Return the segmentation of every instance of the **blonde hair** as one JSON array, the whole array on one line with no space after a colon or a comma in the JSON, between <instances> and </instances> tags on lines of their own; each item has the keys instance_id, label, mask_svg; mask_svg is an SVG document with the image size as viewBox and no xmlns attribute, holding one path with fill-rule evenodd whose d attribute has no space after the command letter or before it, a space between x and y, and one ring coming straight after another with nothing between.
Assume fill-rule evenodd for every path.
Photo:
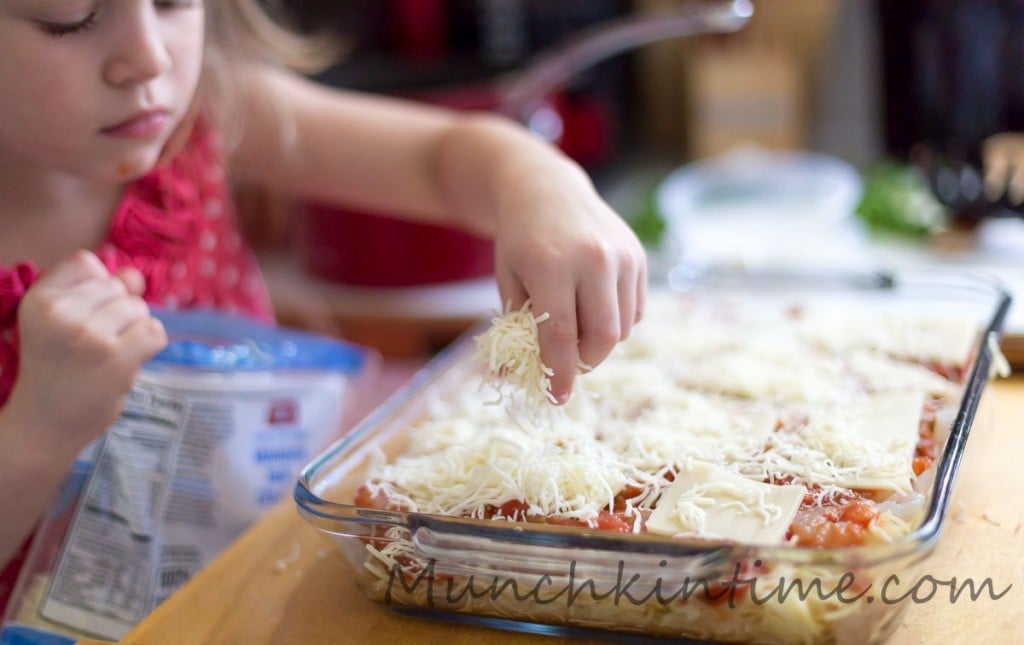
<instances>
[{"instance_id":1,"label":"blonde hair","mask_svg":"<svg viewBox=\"0 0 1024 645\"><path fill-rule=\"evenodd\" d=\"M206 43L203 72L193 111L198 112L215 121L222 134L226 148L231 149L237 141L244 125L239 117L244 112L236 108L245 96L245 88L253 62L267 63L309 73L319 71L340 58L345 48L342 39L322 33L302 34L288 27L281 19L283 3L252 0L210 0L205 2L206 22Z\"/></svg>"}]
</instances>

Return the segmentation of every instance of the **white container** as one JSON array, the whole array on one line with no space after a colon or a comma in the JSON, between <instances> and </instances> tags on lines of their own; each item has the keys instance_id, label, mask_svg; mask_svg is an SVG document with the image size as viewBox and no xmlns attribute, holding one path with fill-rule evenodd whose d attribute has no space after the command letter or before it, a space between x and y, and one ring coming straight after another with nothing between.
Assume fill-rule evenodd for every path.
<instances>
[{"instance_id":1,"label":"white container","mask_svg":"<svg viewBox=\"0 0 1024 645\"><path fill-rule=\"evenodd\" d=\"M657 204L667 223L667 230L681 254L680 260L702 264L737 265L752 268L779 266L808 268L851 267L862 263L866 237L854 218L854 210L861 194L862 185L858 170L838 158L818 153L775 151L756 148L742 148L726 154L686 165L671 173L657 189Z\"/></svg>"}]
</instances>

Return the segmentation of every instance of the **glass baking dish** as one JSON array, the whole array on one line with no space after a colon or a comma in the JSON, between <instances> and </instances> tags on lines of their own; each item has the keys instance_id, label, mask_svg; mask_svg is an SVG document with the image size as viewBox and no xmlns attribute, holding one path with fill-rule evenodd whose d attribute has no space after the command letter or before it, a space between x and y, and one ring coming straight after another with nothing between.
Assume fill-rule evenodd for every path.
<instances>
[{"instance_id":1,"label":"glass baking dish","mask_svg":"<svg viewBox=\"0 0 1024 645\"><path fill-rule=\"evenodd\" d=\"M964 370L956 408L930 473L920 476L924 505L910 533L887 543L841 548L728 543L538 523L474 519L360 507L353 503L373 460L383 455L389 462L409 448L411 425L425 414L429 403L466 387L479 388L480 375L472 359L475 330L437 356L413 380L303 470L293 493L301 515L333 542L350 565L357 585L371 598L404 613L423 614L529 632L576 637L616 632L616 638L651 637L749 642L867 643L883 641L897 626L915 580L941 532L956 474L983 390L999 360L997 339L1012 299L999 284L985 277L952 272L902 273L795 273L676 267L668 288L680 297L739 298L788 305L832 302L900 311L957 313L973 320L979 333ZM399 555L404 566L380 567L380 552Z\"/></svg>"}]
</instances>

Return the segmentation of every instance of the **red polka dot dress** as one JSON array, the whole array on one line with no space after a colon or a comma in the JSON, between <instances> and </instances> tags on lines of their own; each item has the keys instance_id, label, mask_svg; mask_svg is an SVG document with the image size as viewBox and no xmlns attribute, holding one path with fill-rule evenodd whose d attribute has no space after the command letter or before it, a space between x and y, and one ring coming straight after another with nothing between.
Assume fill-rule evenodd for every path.
<instances>
[{"instance_id":1,"label":"red polka dot dress","mask_svg":"<svg viewBox=\"0 0 1024 645\"><path fill-rule=\"evenodd\" d=\"M194 128L186 145L175 157L128 186L113 215L106 239L94 251L111 271L130 266L139 269L146 279L145 300L155 307L176 308L214 308L270 321L273 317L264 280L240 231L226 179L218 138L201 120ZM18 358L17 310L22 296L40 275L30 262L0 267L0 406L6 401L17 376ZM0 611L2 615L25 550L0 570Z\"/></svg>"}]
</instances>

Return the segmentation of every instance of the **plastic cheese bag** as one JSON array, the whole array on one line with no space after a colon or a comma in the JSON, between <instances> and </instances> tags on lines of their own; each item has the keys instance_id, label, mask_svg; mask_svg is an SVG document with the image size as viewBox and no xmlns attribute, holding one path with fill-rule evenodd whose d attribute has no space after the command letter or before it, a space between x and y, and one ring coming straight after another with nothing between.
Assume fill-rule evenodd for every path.
<instances>
[{"instance_id":1,"label":"plastic cheese bag","mask_svg":"<svg viewBox=\"0 0 1024 645\"><path fill-rule=\"evenodd\" d=\"M301 468L350 424L355 393L371 375L376 356L366 349L338 341L208 311L158 313L172 339L167 348L143 367L118 421L79 457L56 503L40 525L10 601L0 635L0 645L64 645L85 636L116 641L236 538L251 522L290 491Z\"/></svg>"}]
</instances>

